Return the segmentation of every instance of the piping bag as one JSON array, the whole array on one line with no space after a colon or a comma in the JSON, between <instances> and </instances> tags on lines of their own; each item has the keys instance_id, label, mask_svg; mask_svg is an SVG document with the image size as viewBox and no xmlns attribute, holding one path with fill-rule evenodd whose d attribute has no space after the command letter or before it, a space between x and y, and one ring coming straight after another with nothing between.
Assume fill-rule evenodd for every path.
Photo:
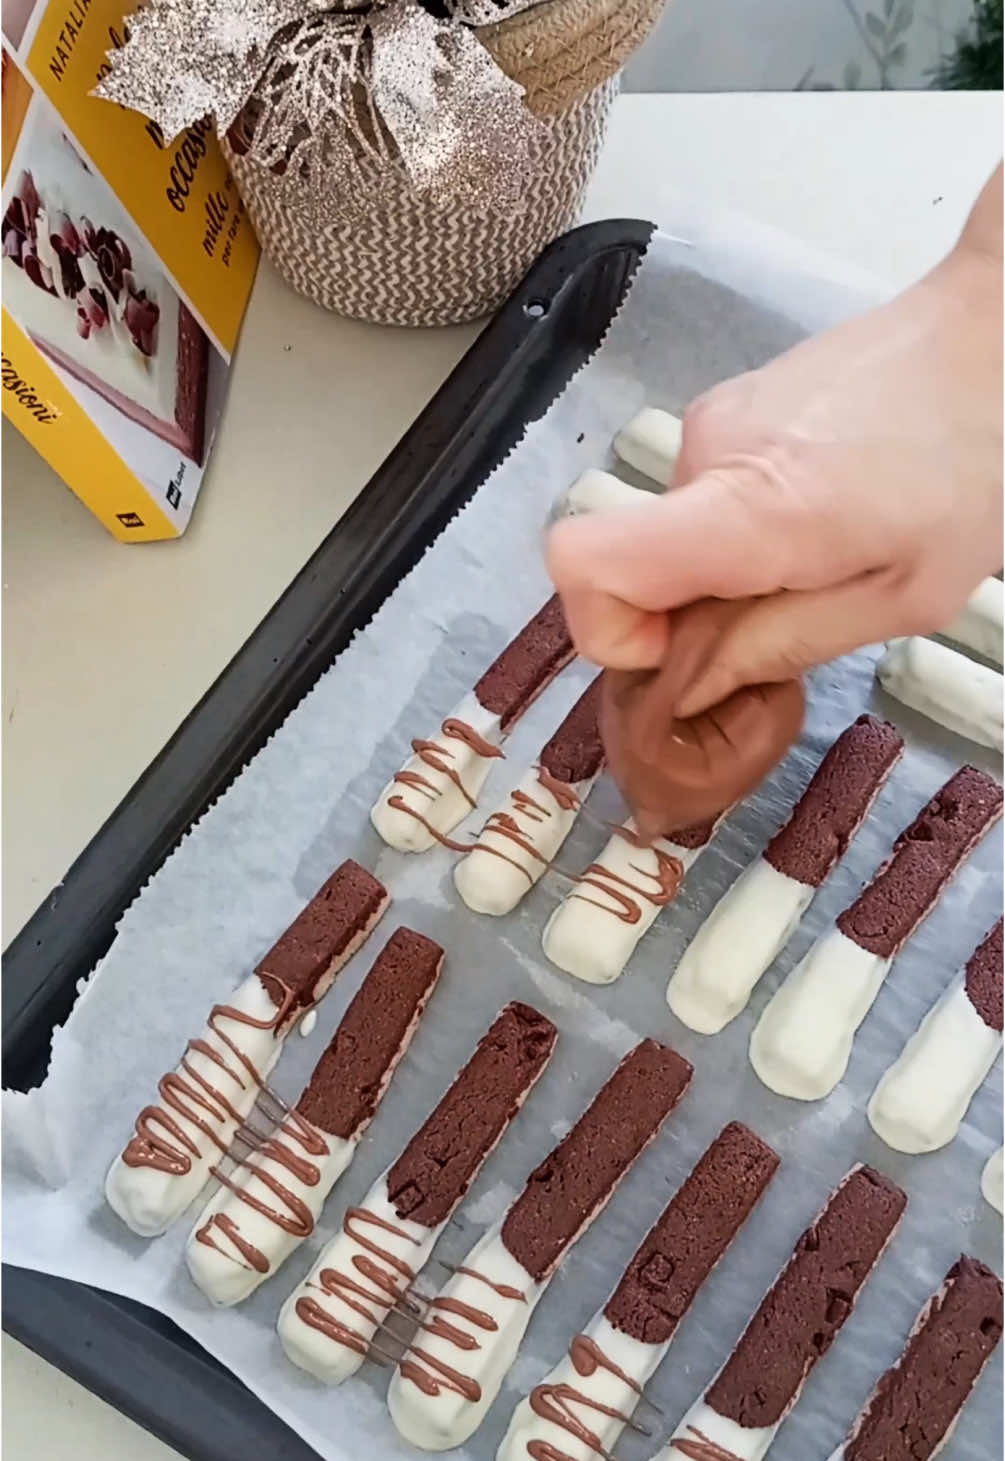
<instances>
[{"instance_id":1,"label":"piping bag","mask_svg":"<svg viewBox=\"0 0 1005 1461\"><path fill-rule=\"evenodd\" d=\"M718 816L747 794L771 771L800 733L806 705L801 680L741 687L721 702L686 720L675 716L675 705L717 651L729 629L746 610L751 600L728 601L705 599L672 613L667 657L656 669L637 671L607 670L603 676L600 721L609 767L631 809L639 835L646 842Z\"/></svg>"}]
</instances>

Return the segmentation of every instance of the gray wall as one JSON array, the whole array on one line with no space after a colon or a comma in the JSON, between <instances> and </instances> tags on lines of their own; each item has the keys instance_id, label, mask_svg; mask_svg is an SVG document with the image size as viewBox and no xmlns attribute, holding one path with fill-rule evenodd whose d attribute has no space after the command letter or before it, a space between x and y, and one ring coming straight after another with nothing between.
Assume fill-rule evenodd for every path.
<instances>
[{"instance_id":1,"label":"gray wall","mask_svg":"<svg viewBox=\"0 0 1005 1461\"><path fill-rule=\"evenodd\" d=\"M971 0L671 0L658 28L627 69L624 85L629 92L785 90L822 86L846 89L910 88L929 85L927 73L951 46L955 32L965 24L971 13Z\"/></svg>"}]
</instances>

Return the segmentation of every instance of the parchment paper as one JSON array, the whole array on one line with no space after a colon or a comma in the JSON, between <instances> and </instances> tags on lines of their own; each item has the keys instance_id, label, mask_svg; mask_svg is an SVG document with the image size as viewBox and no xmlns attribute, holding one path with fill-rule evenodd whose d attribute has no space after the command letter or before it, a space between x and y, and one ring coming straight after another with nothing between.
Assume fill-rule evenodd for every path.
<instances>
[{"instance_id":1,"label":"parchment paper","mask_svg":"<svg viewBox=\"0 0 1005 1461\"><path fill-rule=\"evenodd\" d=\"M123 917L117 938L54 1040L50 1075L36 1092L4 1095L5 1259L114 1290L162 1310L228 1365L328 1461L402 1461L417 1454L397 1436L382 1402L388 1374L371 1366L336 1392L327 1390L286 1362L273 1331L278 1308L339 1222L406 1141L499 1008L516 996L547 1010L562 1032L552 1065L436 1250L457 1261L641 1035L672 1042L697 1068L690 1093L590 1232L576 1246L539 1308L508 1382L480 1432L457 1454L466 1461L492 1457L513 1407L605 1298L646 1229L725 1121L740 1116L780 1150L784 1164L767 1197L695 1304L649 1391L672 1426L719 1366L803 1227L853 1161L873 1161L904 1185L912 1197L906 1221L837 1344L817 1370L771 1453L779 1461L829 1456L879 1374L898 1354L914 1314L962 1249L1000 1267L1001 1223L979 1194L981 1164L1001 1139L1000 1065L977 1098L956 1142L933 1157L903 1158L880 1145L865 1121L866 1097L921 1015L1001 911L1001 839L982 844L900 959L858 1038L847 1077L827 1101L807 1106L772 1096L755 1079L745 1055L752 1024L780 978L866 879L925 798L965 759L993 767L989 756L887 702L873 689L873 653L862 652L816 673L802 743L722 830L616 984L599 990L563 976L542 957L539 934L564 885L549 873L515 913L498 921L472 915L455 896L447 851L410 858L385 849L368 823L369 806L415 736L431 729L549 592L538 546L553 501L586 465L611 466L611 435L645 402L678 411L702 388L771 357L806 332L868 303L876 290L742 219L713 219L679 208L676 238L655 241L606 343L231 788L192 831ZM189 1221L154 1242L134 1238L103 1203L102 1178L139 1112L215 1000L224 999L342 858L352 855L377 871L395 899L382 927L336 982L310 1038L291 1037L273 1079L286 1098L295 1098L373 958L401 922L441 940L449 954L442 983L354 1164L333 1194L315 1236L243 1307L215 1312L190 1282L181 1256ZM783 819L831 739L870 703L907 730L910 748L851 850L745 1012L720 1037L698 1038L671 1017L663 997L669 973L705 913ZM517 779L593 673L578 663L559 678L520 725L483 798L482 816ZM1000 1355L949 1445L952 1461L985 1461L1001 1452ZM622 812L617 792L603 780L560 858L565 869L581 870L606 839L597 819ZM629 1461L655 1452L663 1428L648 1441L627 1434L618 1451Z\"/></svg>"}]
</instances>

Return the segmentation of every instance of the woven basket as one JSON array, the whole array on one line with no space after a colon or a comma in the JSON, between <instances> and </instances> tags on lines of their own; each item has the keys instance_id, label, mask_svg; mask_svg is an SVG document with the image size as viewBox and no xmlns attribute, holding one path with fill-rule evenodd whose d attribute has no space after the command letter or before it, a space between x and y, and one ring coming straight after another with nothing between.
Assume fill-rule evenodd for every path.
<instances>
[{"instance_id":1,"label":"woven basket","mask_svg":"<svg viewBox=\"0 0 1005 1461\"><path fill-rule=\"evenodd\" d=\"M281 182L272 172L224 144L230 166L266 255L293 287L328 309L369 322L413 326L445 325L483 316L498 307L544 246L576 221L585 188L598 159L621 66L650 31L666 0L546 0L504 21L479 28L477 34L505 73L525 87L527 105L542 120L518 208L498 209L461 191L445 202L415 194L403 172L393 190L361 216L357 209L350 221L320 229L293 213Z\"/></svg>"}]
</instances>

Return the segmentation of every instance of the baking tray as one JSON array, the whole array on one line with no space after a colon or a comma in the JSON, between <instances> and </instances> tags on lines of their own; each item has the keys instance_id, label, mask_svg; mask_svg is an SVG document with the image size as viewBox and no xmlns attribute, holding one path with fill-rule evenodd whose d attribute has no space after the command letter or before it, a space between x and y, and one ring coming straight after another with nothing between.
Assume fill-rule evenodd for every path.
<instances>
[{"instance_id":1,"label":"baking tray","mask_svg":"<svg viewBox=\"0 0 1005 1461\"><path fill-rule=\"evenodd\" d=\"M111 945L120 916L184 834L257 752L519 438L528 422L539 418L600 343L655 227L641 220L611 220L577 228L547 248L297 577L3 955L2 1048L5 1087L28 1090L45 1076L51 1031L70 1014L77 987ZM142 1305L94 1288L4 1264L2 1322L5 1330L194 1461L310 1461L316 1454L227 1370L167 1319Z\"/></svg>"}]
</instances>

